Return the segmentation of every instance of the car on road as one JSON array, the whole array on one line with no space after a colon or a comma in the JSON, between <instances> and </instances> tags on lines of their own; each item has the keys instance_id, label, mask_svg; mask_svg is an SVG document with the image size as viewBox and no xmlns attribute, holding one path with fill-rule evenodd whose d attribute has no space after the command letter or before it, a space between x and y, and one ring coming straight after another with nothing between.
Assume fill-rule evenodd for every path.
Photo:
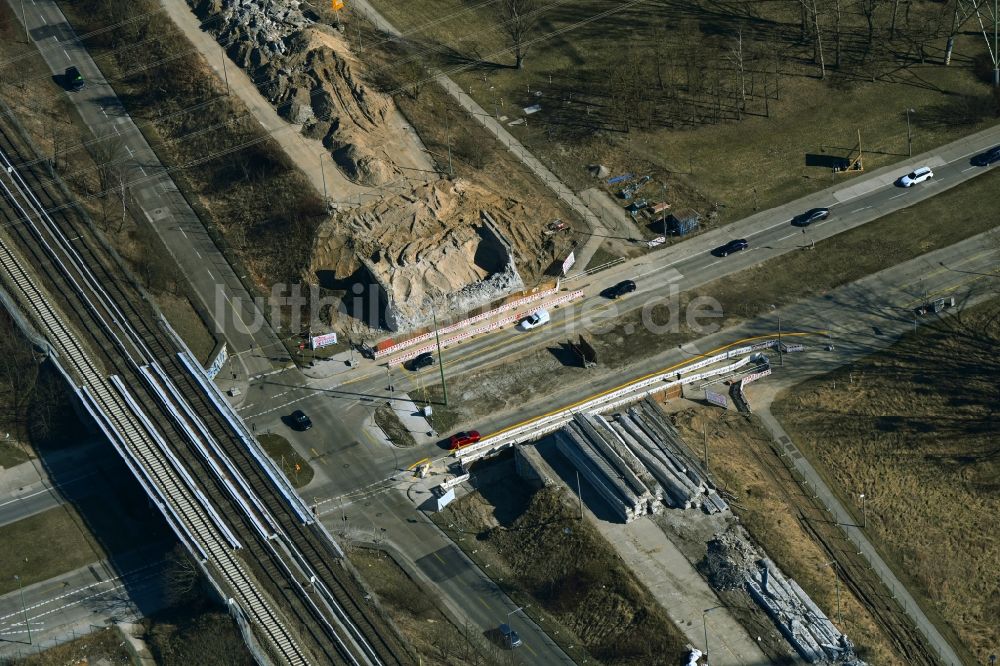
<instances>
[{"instance_id":1,"label":"car on road","mask_svg":"<svg viewBox=\"0 0 1000 666\"><path fill-rule=\"evenodd\" d=\"M77 91L82 90L85 86L85 81L82 75L76 66L70 66L65 71L63 79L65 87L73 91Z\"/></svg>"},{"instance_id":2,"label":"car on road","mask_svg":"<svg viewBox=\"0 0 1000 666\"><path fill-rule=\"evenodd\" d=\"M409 361L408 366L409 370L416 371L434 364L433 352L423 352Z\"/></svg>"},{"instance_id":3,"label":"car on road","mask_svg":"<svg viewBox=\"0 0 1000 666\"><path fill-rule=\"evenodd\" d=\"M449 441L449 450L457 450L476 443L480 441L481 437L480 432L473 430L471 431L464 431L452 435Z\"/></svg>"},{"instance_id":4,"label":"car on road","mask_svg":"<svg viewBox=\"0 0 1000 666\"><path fill-rule=\"evenodd\" d=\"M530 330L542 326L550 321L550 313L545 309L540 309L521 321L520 326L522 330Z\"/></svg>"},{"instance_id":5,"label":"car on road","mask_svg":"<svg viewBox=\"0 0 1000 666\"><path fill-rule=\"evenodd\" d=\"M499 635L504 646L508 649L515 649L523 644L522 640L517 632L507 624L501 624L499 628Z\"/></svg>"},{"instance_id":6,"label":"car on road","mask_svg":"<svg viewBox=\"0 0 1000 666\"><path fill-rule=\"evenodd\" d=\"M975 156L970 161L975 166L989 166L996 162L1000 162L1000 144L990 149L985 152Z\"/></svg>"},{"instance_id":7,"label":"car on road","mask_svg":"<svg viewBox=\"0 0 1000 666\"><path fill-rule=\"evenodd\" d=\"M611 299L616 299L636 290L636 285L634 281L630 280L624 280L602 291L602 295Z\"/></svg>"},{"instance_id":8,"label":"car on road","mask_svg":"<svg viewBox=\"0 0 1000 666\"><path fill-rule=\"evenodd\" d=\"M301 410L295 410L290 416L290 420L293 427L298 430L303 431L309 430L313 426L311 419Z\"/></svg>"},{"instance_id":9,"label":"car on road","mask_svg":"<svg viewBox=\"0 0 1000 666\"><path fill-rule=\"evenodd\" d=\"M830 214L830 210L827 208L813 208L793 218L792 223L793 225L803 227L810 225L814 222L827 219Z\"/></svg>"},{"instance_id":10,"label":"car on road","mask_svg":"<svg viewBox=\"0 0 1000 666\"><path fill-rule=\"evenodd\" d=\"M923 182L933 177L934 175L932 170L928 167L924 166L916 169L910 173L905 175L899 179L898 184L902 187L909 187Z\"/></svg>"},{"instance_id":11,"label":"car on road","mask_svg":"<svg viewBox=\"0 0 1000 666\"><path fill-rule=\"evenodd\" d=\"M726 257L730 254L736 252L743 251L749 248L749 242L745 239L738 239L730 241L724 245L712 250L713 255L721 257Z\"/></svg>"}]
</instances>

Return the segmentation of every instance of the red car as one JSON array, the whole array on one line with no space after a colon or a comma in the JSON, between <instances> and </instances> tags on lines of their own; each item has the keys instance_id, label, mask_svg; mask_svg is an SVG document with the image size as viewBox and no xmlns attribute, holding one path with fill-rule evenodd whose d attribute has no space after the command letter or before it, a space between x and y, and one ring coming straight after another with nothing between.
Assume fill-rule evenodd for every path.
<instances>
[{"instance_id":1,"label":"red car","mask_svg":"<svg viewBox=\"0 0 1000 666\"><path fill-rule=\"evenodd\" d=\"M474 430L473 431L461 432L455 434L451 436L450 441L449 450L456 450L480 441L481 437L480 433Z\"/></svg>"}]
</instances>

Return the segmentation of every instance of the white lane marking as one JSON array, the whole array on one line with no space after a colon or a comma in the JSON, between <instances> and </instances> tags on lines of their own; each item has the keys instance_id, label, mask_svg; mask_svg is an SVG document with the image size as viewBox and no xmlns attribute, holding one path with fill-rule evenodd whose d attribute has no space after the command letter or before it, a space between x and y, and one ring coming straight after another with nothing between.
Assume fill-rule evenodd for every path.
<instances>
[{"instance_id":1,"label":"white lane marking","mask_svg":"<svg viewBox=\"0 0 1000 666\"><path fill-rule=\"evenodd\" d=\"M210 270L206 268L206 271L210 276L213 280L217 279L215 277Z\"/></svg>"},{"instance_id":2,"label":"white lane marking","mask_svg":"<svg viewBox=\"0 0 1000 666\"><path fill-rule=\"evenodd\" d=\"M707 265L704 267L707 268L713 266L722 262L722 259L720 259Z\"/></svg>"},{"instance_id":3,"label":"white lane marking","mask_svg":"<svg viewBox=\"0 0 1000 666\"><path fill-rule=\"evenodd\" d=\"M133 157L134 156L133 152L129 146L127 145L126 144L126 149L129 155L129 157Z\"/></svg>"},{"instance_id":4,"label":"white lane marking","mask_svg":"<svg viewBox=\"0 0 1000 666\"><path fill-rule=\"evenodd\" d=\"M748 235L748 237L751 237L772 229L785 225L790 224L794 218L789 219L784 221L766 228L759 230Z\"/></svg>"},{"instance_id":5,"label":"white lane marking","mask_svg":"<svg viewBox=\"0 0 1000 666\"><path fill-rule=\"evenodd\" d=\"M864 210L871 208L873 207L869 205L870 206L865 206L851 211L851 214L857 213Z\"/></svg>"},{"instance_id":6,"label":"white lane marking","mask_svg":"<svg viewBox=\"0 0 1000 666\"><path fill-rule=\"evenodd\" d=\"M906 192L891 196L890 199L893 199L901 197L906 195Z\"/></svg>"},{"instance_id":7,"label":"white lane marking","mask_svg":"<svg viewBox=\"0 0 1000 666\"><path fill-rule=\"evenodd\" d=\"M145 177L147 175L142 166L139 167L141 172Z\"/></svg>"},{"instance_id":8,"label":"white lane marking","mask_svg":"<svg viewBox=\"0 0 1000 666\"><path fill-rule=\"evenodd\" d=\"M789 234L778 239L780 242L780 240L784 240L792 237L796 235L795 233L791 233L793 234Z\"/></svg>"},{"instance_id":9,"label":"white lane marking","mask_svg":"<svg viewBox=\"0 0 1000 666\"><path fill-rule=\"evenodd\" d=\"M62 48L63 52L68 62L69 61L71 60L69 55L65 48Z\"/></svg>"},{"instance_id":10,"label":"white lane marking","mask_svg":"<svg viewBox=\"0 0 1000 666\"><path fill-rule=\"evenodd\" d=\"M195 253L198 258L201 259L201 257L200 253L196 250L194 250Z\"/></svg>"},{"instance_id":11,"label":"white lane marking","mask_svg":"<svg viewBox=\"0 0 1000 666\"><path fill-rule=\"evenodd\" d=\"M976 166L971 166L962 170L961 173L964 173L970 170L977 168Z\"/></svg>"},{"instance_id":12,"label":"white lane marking","mask_svg":"<svg viewBox=\"0 0 1000 666\"><path fill-rule=\"evenodd\" d=\"M105 108L102 105L101 110L103 115L104 114L106 118L107 117L107 113Z\"/></svg>"},{"instance_id":13,"label":"white lane marking","mask_svg":"<svg viewBox=\"0 0 1000 666\"><path fill-rule=\"evenodd\" d=\"M187 238L186 232L182 229L179 229L180 233L186 238Z\"/></svg>"}]
</instances>

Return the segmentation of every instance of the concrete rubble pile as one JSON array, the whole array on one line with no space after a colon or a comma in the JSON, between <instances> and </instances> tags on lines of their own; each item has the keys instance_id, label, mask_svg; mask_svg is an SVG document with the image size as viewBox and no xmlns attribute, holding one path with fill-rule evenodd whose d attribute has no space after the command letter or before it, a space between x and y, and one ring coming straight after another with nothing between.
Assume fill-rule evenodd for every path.
<instances>
[{"instance_id":1,"label":"concrete rubble pile","mask_svg":"<svg viewBox=\"0 0 1000 666\"><path fill-rule=\"evenodd\" d=\"M762 607L804 661L811 664L844 664L852 666L866 666L855 654L853 644L830 620L794 580L786 577L771 560L761 555L742 528L736 527L717 535L708 545L708 551L699 568L711 585L719 589L745 589L758 605Z\"/></svg>"},{"instance_id":2,"label":"concrete rubble pile","mask_svg":"<svg viewBox=\"0 0 1000 666\"><path fill-rule=\"evenodd\" d=\"M727 506L688 454L680 436L654 403L647 400L610 419L600 415L576 414L573 421L557 434L556 441L559 449L597 490L619 517L627 522L643 514L659 512L664 505L682 509L698 507L711 514L726 510Z\"/></svg>"},{"instance_id":3,"label":"concrete rubble pile","mask_svg":"<svg viewBox=\"0 0 1000 666\"><path fill-rule=\"evenodd\" d=\"M296 0L187 0L232 59L244 69L256 83L259 90L287 120L302 126L305 133L322 139L345 177L365 186L379 186L398 178L401 172L382 148L395 131L387 120L394 107L391 99L367 85L362 74L363 67L351 52L344 37L331 27L317 23L307 4Z\"/></svg>"}]
</instances>

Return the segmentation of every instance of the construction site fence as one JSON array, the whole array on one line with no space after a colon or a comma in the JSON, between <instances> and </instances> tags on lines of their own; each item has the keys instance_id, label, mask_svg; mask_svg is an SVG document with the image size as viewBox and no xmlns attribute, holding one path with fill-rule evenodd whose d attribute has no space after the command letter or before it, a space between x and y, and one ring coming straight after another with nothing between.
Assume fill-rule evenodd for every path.
<instances>
[{"instance_id":1,"label":"construction site fence","mask_svg":"<svg viewBox=\"0 0 1000 666\"><path fill-rule=\"evenodd\" d=\"M476 309L471 310L468 317L437 329L436 334L441 335L456 331L499 314L553 294L557 292L560 286L558 279L545 282L529 290L523 290L509 295ZM428 327L418 331L405 340L399 341L392 339L383 340L370 348L371 356L376 359L395 353L413 345L430 339L435 336L435 327Z\"/></svg>"},{"instance_id":2,"label":"construction site fence","mask_svg":"<svg viewBox=\"0 0 1000 666\"><path fill-rule=\"evenodd\" d=\"M491 322L483 326L468 329L457 335L445 339L440 342L442 348L463 340L494 330L518 321L526 316L529 312L516 312L516 313ZM392 360L396 363L403 363L424 353L433 351L436 347L436 342L410 350L403 355ZM551 307L565 303L583 296L583 291L575 291L563 295L545 304Z\"/></svg>"}]
</instances>

